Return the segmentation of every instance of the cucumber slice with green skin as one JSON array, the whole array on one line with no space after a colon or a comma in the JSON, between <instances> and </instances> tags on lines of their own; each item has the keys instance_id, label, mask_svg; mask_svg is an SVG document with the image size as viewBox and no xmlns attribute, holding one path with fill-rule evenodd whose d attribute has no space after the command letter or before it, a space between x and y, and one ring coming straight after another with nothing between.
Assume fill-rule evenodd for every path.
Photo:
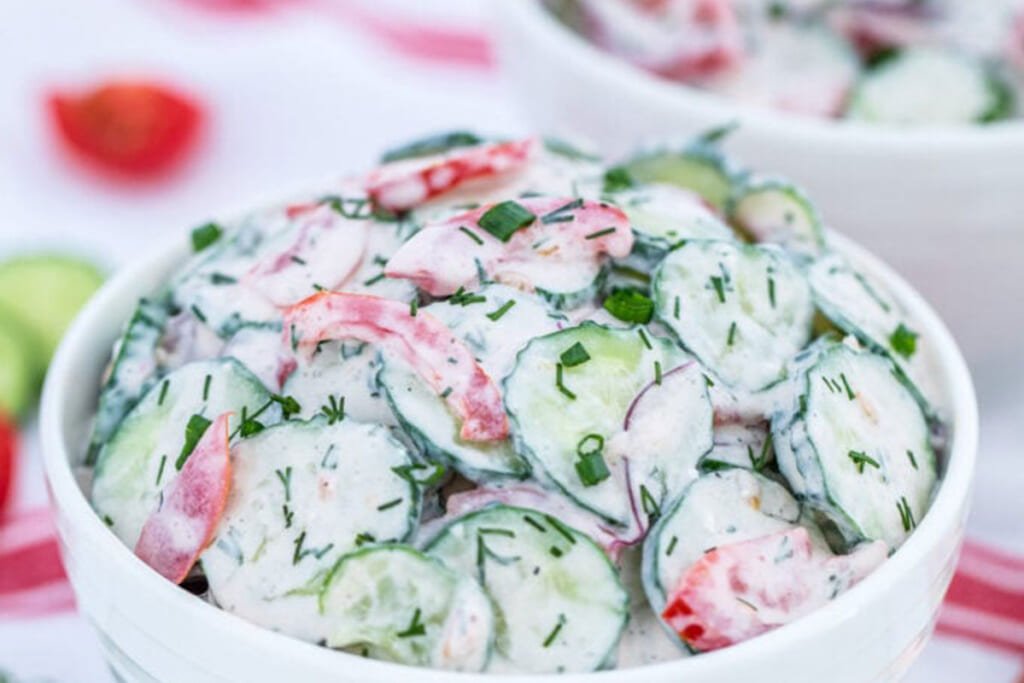
<instances>
[{"instance_id":1,"label":"cucumber slice with green skin","mask_svg":"<svg viewBox=\"0 0 1024 683\"><path fill-rule=\"evenodd\" d=\"M530 509L496 505L457 519L426 545L426 551L453 569L476 576L494 605L497 627L495 652L487 670L498 673L568 673L593 671L614 665L615 651L628 616L628 598L613 565L590 538L550 516Z\"/></svg>"},{"instance_id":2,"label":"cucumber slice with green skin","mask_svg":"<svg viewBox=\"0 0 1024 683\"><path fill-rule=\"evenodd\" d=\"M885 287L858 270L837 254L829 254L813 264L808 271L808 278L815 302L821 312L840 329L874 351L888 355L913 382L910 387L929 416L934 417L935 411L927 397L937 394L934 378L927 365L929 339L920 337L903 306Z\"/></svg>"},{"instance_id":3,"label":"cucumber slice with green skin","mask_svg":"<svg viewBox=\"0 0 1024 683\"><path fill-rule=\"evenodd\" d=\"M113 362L107 379L101 391L86 464L93 464L100 448L111 438L125 416L158 379L159 365L156 353L168 317L166 307L159 302L142 299L117 345Z\"/></svg>"},{"instance_id":4,"label":"cucumber slice with green skin","mask_svg":"<svg viewBox=\"0 0 1024 683\"><path fill-rule=\"evenodd\" d=\"M226 412L233 412L229 428L233 434L238 427L243 407L250 417L266 406L258 418L262 424L272 424L279 419L279 408L271 402L269 393L254 375L233 359L192 362L168 375L151 387L141 400L125 417L111 439L100 449L94 472L92 503L97 513L129 547L134 547L146 519L157 506L161 493L174 478L187 457L182 457L187 427L193 415L202 415L209 421Z\"/></svg>"},{"instance_id":5,"label":"cucumber slice with green skin","mask_svg":"<svg viewBox=\"0 0 1024 683\"><path fill-rule=\"evenodd\" d=\"M778 244L791 252L810 257L818 256L825 247L825 229L817 208L801 189L787 181L775 178L758 178L744 182L730 199L728 213L731 221L743 233L758 243L768 242Z\"/></svg>"},{"instance_id":6,"label":"cucumber slice with green skin","mask_svg":"<svg viewBox=\"0 0 1024 683\"><path fill-rule=\"evenodd\" d=\"M325 644L376 659L453 671L478 672L484 670L490 660L495 636L495 616L487 596L471 575L454 571L437 560L407 546L393 545L368 548L354 552L340 559L329 574L319 597L320 612L329 629Z\"/></svg>"},{"instance_id":7,"label":"cucumber slice with green skin","mask_svg":"<svg viewBox=\"0 0 1024 683\"><path fill-rule=\"evenodd\" d=\"M661 517L644 542L643 575L645 591L651 606L660 613L679 576L708 550L717 546L742 542L792 528L799 521L801 513L799 504L783 486L763 476L744 469L731 469L705 474L691 484L670 508Z\"/></svg>"},{"instance_id":8,"label":"cucumber slice with green skin","mask_svg":"<svg viewBox=\"0 0 1024 683\"><path fill-rule=\"evenodd\" d=\"M403 541L411 535L420 515L420 489L406 473L417 463L406 449L392 437L384 426L359 423L349 419L332 424L324 417L307 422L293 421L278 424L239 442L232 449L232 489L214 541L200 559L214 601L224 609L268 628L314 642L330 637L334 625L317 610L317 593L334 565L345 554L366 543Z\"/></svg>"},{"instance_id":9,"label":"cucumber slice with green skin","mask_svg":"<svg viewBox=\"0 0 1024 683\"><path fill-rule=\"evenodd\" d=\"M480 482L503 477L524 478L530 469L516 454L510 441L472 443L458 438L459 423L442 398L400 361L384 360L379 382L395 414L412 440L431 458L449 464L469 479ZM511 370L518 352L533 338L557 330L563 317L552 312L539 297L503 285L491 284L468 296L426 306L422 310L439 319L464 343L490 377L497 379L505 376Z\"/></svg>"},{"instance_id":10,"label":"cucumber slice with green skin","mask_svg":"<svg viewBox=\"0 0 1024 683\"><path fill-rule=\"evenodd\" d=\"M300 417L307 419L323 412L325 406L330 410L335 403L340 406L343 398L345 414L354 420L395 426L399 424L376 381L381 366L377 351L370 344L348 340L322 343L312 357L308 359L299 354L295 371L289 376L284 385L283 392L297 400L301 407Z\"/></svg>"},{"instance_id":11,"label":"cucumber slice with green skin","mask_svg":"<svg viewBox=\"0 0 1024 683\"><path fill-rule=\"evenodd\" d=\"M693 191L665 183L656 183L617 192L611 197L628 216L635 238L634 253L650 259L659 259L682 241L694 239L720 239L727 240L733 238L733 232L701 197Z\"/></svg>"},{"instance_id":12,"label":"cucumber slice with green skin","mask_svg":"<svg viewBox=\"0 0 1024 683\"><path fill-rule=\"evenodd\" d=\"M865 74L853 93L846 117L861 121L897 125L947 125L991 122L1009 117L1014 110L1012 88L982 59L954 50L931 47L916 47L905 49Z\"/></svg>"},{"instance_id":13,"label":"cucumber slice with green skin","mask_svg":"<svg viewBox=\"0 0 1024 683\"><path fill-rule=\"evenodd\" d=\"M814 310L808 284L784 252L773 246L745 245L721 241L691 241L669 254L656 271L653 286L656 316L678 336L678 340L728 385L752 391L761 390L784 377L786 364L809 340Z\"/></svg>"},{"instance_id":14,"label":"cucumber slice with green skin","mask_svg":"<svg viewBox=\"0 0 1024 683\"><path fill-rule=\"evenodd\" d=\"M0 264L0 306L19 322L36 339L31 349L35 358L36 371L42 373L66 329L79 310L104 281L103 274L93 265L73 257L54 254L41 254L14 258Z\"/></svg>"},{"instance_id":15,"label":"cucumber slice with green skin","mask_svg":"<svg viewBox=\"0 0 1024 683\"><path fill-rule=\"evenodd\" d=\"M34 350L37 343L31 333L22 328L21 323L0 309L0 415L18 417L25 413L32 403L37 387L37 357Z\"/></svg>"},{"instance_id":16,"label":"cucumber slice with green skin","mask_svg":"<svg viewBox=\"0 0 1024 683\"><path fill-rule=\"evenodd\" d=\"M773 417L774 442L780 471L798 496L832 520L848 542L882 539L894 550L904 541L927 511L937 475L935 454L931 445L928 421L913 394L895 373L896 368L887 357L836 343L823 343L811 348L799 362L802 368L795 373L790 409Z\"/></svg>"},{"instance_id":17,"label":"cucumber slice with green skin","mask_svg":"<svg viewBox=\"0 0 1024 683\"><path fill-rule=\"evenodd\" d=\"M518 356L515 368L504 381L505 403L516 448L545 478L583 507L620 526L629 527L636 522L633 486L626 482L629 471L636 472L638 481L653 484L646 497L654 501L683 475L677 469L691 467L710 444L710 406L702 379L697 372L680 377L679 406L687 406L676 432L670 434L643 421L645 426L630 434L628 416L631 405L644 388L668 383L668 374L693 362L673 344L640 328L617 329L586 322L578 326L534 339ZM594 482L580 473L585 452L600 452L601 461L617 474ZM676 441L680 434L693 435L692 443ZM588 359L571 365L574 348L578 359L585 355ZM661 480L661 487L648 480Z\"/></svg>"},{"instance_id":18,"label":"cucumber slice with green skin","mask_svg":"<svg viewBox=\"0 0 1024 683\"><path fill-rule=\"evenodd\" d=\"M717 210L723 211L732 192L738 173L730 168L723 156L712 146L701 144L692 146L681 151L660 150L642 154L621 165L634 181L645 184L658 183L673 185L695 192Z\"/></svg>"}]
</instances>

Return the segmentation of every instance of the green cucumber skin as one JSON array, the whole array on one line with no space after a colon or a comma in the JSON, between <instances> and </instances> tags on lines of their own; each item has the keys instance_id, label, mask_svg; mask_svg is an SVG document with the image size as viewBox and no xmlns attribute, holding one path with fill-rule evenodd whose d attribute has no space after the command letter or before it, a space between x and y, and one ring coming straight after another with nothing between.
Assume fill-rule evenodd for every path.
<instances>
[{"instance_id":1,"label":"green cucumber skin","mask_svg":"<svg viewBox=\"0 0 1024 683\"><path fill-rule=\"evenodd\" d=\"M118 351L111 368L109 377L102 388L86 464L94 465L100 448L111 438L123 419L161 376L155 357L155 353L168 317L168 310L164 302L141 299L135 312L119 342ZM135 354L145 354L153 357L153 372L134 388L124 386L121 375L125 366Z\"/></svg>"},{"instance_id":2,"label":"green cucumber skin","mask_svg":"<svg viewBox=\"0 0 1024 683\"><path fill-rule=\"evenodd\" d=\"M743 173L732 167L713 144L698 143L689 145L682 149L663 148L640 153L623 164L634 180L641 183L662 182L676 185L694 191L720 211L724 209L735 183L742 179ZM681 178L678 174L678 169L672 169L674 165L682 164L690 166ZM694 178L694 170L704 174L704 178Z\"/></svg>"}]
</instances>

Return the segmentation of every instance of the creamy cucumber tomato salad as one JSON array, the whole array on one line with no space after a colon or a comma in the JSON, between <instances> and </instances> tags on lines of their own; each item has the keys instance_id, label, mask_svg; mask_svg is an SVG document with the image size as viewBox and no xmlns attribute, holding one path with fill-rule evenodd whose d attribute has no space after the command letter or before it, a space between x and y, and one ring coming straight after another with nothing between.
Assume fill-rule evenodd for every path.
<instances>
[{"instance_id":1,"label":"creamy cucumber tomato salad","mask_svg":"<svg viewBox=\"0 0 1024 683\"><path fill-rule=\"evenodd\" d=\"M1019 116L1018 96L1024 83L1024 2L1017 0L548 0L548 7L567 24L596 45L662 77L713 92L742 103L803 114L897 125L980 124Z\"/></svg>"},{"instance_id":2,"label":"creamy cucumber tomato salad","mask_svg":"<svg viewBox=\"0 0 1024 683\"><path fill-rule=\"evenodd\" d=\"M613 167L556 139L493 140L462 132L424 139L388 152L377 169L283 203L194 229L191 256L157 292L145 293L117 344L102 387L88 455L92 503L101 520L152 569L222 609L281 634L366 657L446 670L505 673L581 672L645 664L723 648L789 623L848 591L898 549L927 514L941 459L942 412L930 391L929 341L884 284L833 249L815 205L792 183L732 166L719 155L716 132L683 146L648 151Z\"/></svg>"}]
</instances>

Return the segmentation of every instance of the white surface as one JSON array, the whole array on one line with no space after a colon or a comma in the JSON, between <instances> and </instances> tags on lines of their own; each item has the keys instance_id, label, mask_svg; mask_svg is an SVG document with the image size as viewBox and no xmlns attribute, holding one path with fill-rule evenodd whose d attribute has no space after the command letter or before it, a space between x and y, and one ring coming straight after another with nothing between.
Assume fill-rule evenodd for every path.
<instances>
[{"instance_id":1,"label":"white surface","mask_svg":"<svg viewBox=\"0 0 1024 683\"><path fill-rule=\"evenodd\" d=\"M420 66L388 54L373 41L299 13L288 14L280 24L257 18L234 24L218 20L206 21L156 0L37 0L0 3L0 126L9 133L0 136L0 253L33 244L85 249L111 266L123 264L155 242L169 239L161 230L206 219L209 210L299 185L302 180L365 167L383 147L421 132L464 125L510 133L527 129L516 103L492 75ZM60 163L41 123L40 85L78 76L100 78L128 67L141 73L174 74L184 84L195 83L215 107L209 148L177 180L151 189L125 190L84 177ZM66 615L0 625L0 669L13 669L21 679L46 675L62 683L106 683L110 680L95 637L83 618ZM1024 467L1001 467L985 453L979 473L979 489L970 534L1024 552L1024 536L1019 533L1019 515L1007 514L1015 506L1024 511L1019 492L1024 484ZM946 639L935 639L908 679L912 683L1009 683L1019 668L1014 658ZM983 440L986 450L1016 452L1024 400L986 417ZM34 427L30 426L18 506L32 506L45 501ZM448 0L443 11L475 18L484 10L468 0Z\"/></svg>"}]
</instances>

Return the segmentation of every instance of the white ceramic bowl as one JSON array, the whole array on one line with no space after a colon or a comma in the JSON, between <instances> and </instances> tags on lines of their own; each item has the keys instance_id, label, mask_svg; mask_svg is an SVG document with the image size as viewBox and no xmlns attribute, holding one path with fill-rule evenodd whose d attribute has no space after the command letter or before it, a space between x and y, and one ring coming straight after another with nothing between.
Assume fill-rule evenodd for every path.
<instances>
[{"instance_id":1,"label":"white ceramic bowl","mask_svg":"<svg viewBox=\"0 0 1024 683\"><path fill-rule=\"evenodd\" d=\"M586 42L557 21L535 0L498 0L495 24L501 64L537 130L589 139L610 156L629 154L639 141L655 142L668 136L681 139L734 120L740 124L725 145L749 166L784 173L806 188L832 225L840 226L893 265L933 302L953 329L982 384L983 399L1003 388L1019 388L1024 376L1019 350L1024 341L1024 327L1007 320L1008 311L1020 311L1024 295L1024 280L1019 271L1024 249L1024 121L934 129L898 129L799 116L735 104L727 99L655 77Z\"/></svg>"},{"instance_id":2,"label":"white ceramic bowl","mask_svg":"<svg viewBox=\"0 0 1024 683\"><path fill-rule=\"evenodd\" d=\"M139 296L157 289L189 253L185 238L149 258L141 259L115 276L82 311L58 349L47 379L42 402L41 426L44 457L64 561L82 612L98 632L109 662L121 680L132 683L279 683L286 680L313 683L435 682L457 680L473 683L538 680L530 677L460 676L378 662L314 646L259 628L216 608L167 582L137 559L94 514L74 473L86 445L100 377L116 336L133 311ZM915 325L934 347L939 371L938 384L950 407L951 429L950 455L932 508L904 547L865 581L824 608L791 625L729 649L690 659L638 669L559 677L565 683L666 683L684 680L688 683L757 680L767 683L877 683L899 680L929 636L956 563L971 491L977 448L977 412L970 376L952 337L932 309L885 265L840 237L836 243L855 261L888 284L910 312Z\"/></svg>"}]
</instances>

